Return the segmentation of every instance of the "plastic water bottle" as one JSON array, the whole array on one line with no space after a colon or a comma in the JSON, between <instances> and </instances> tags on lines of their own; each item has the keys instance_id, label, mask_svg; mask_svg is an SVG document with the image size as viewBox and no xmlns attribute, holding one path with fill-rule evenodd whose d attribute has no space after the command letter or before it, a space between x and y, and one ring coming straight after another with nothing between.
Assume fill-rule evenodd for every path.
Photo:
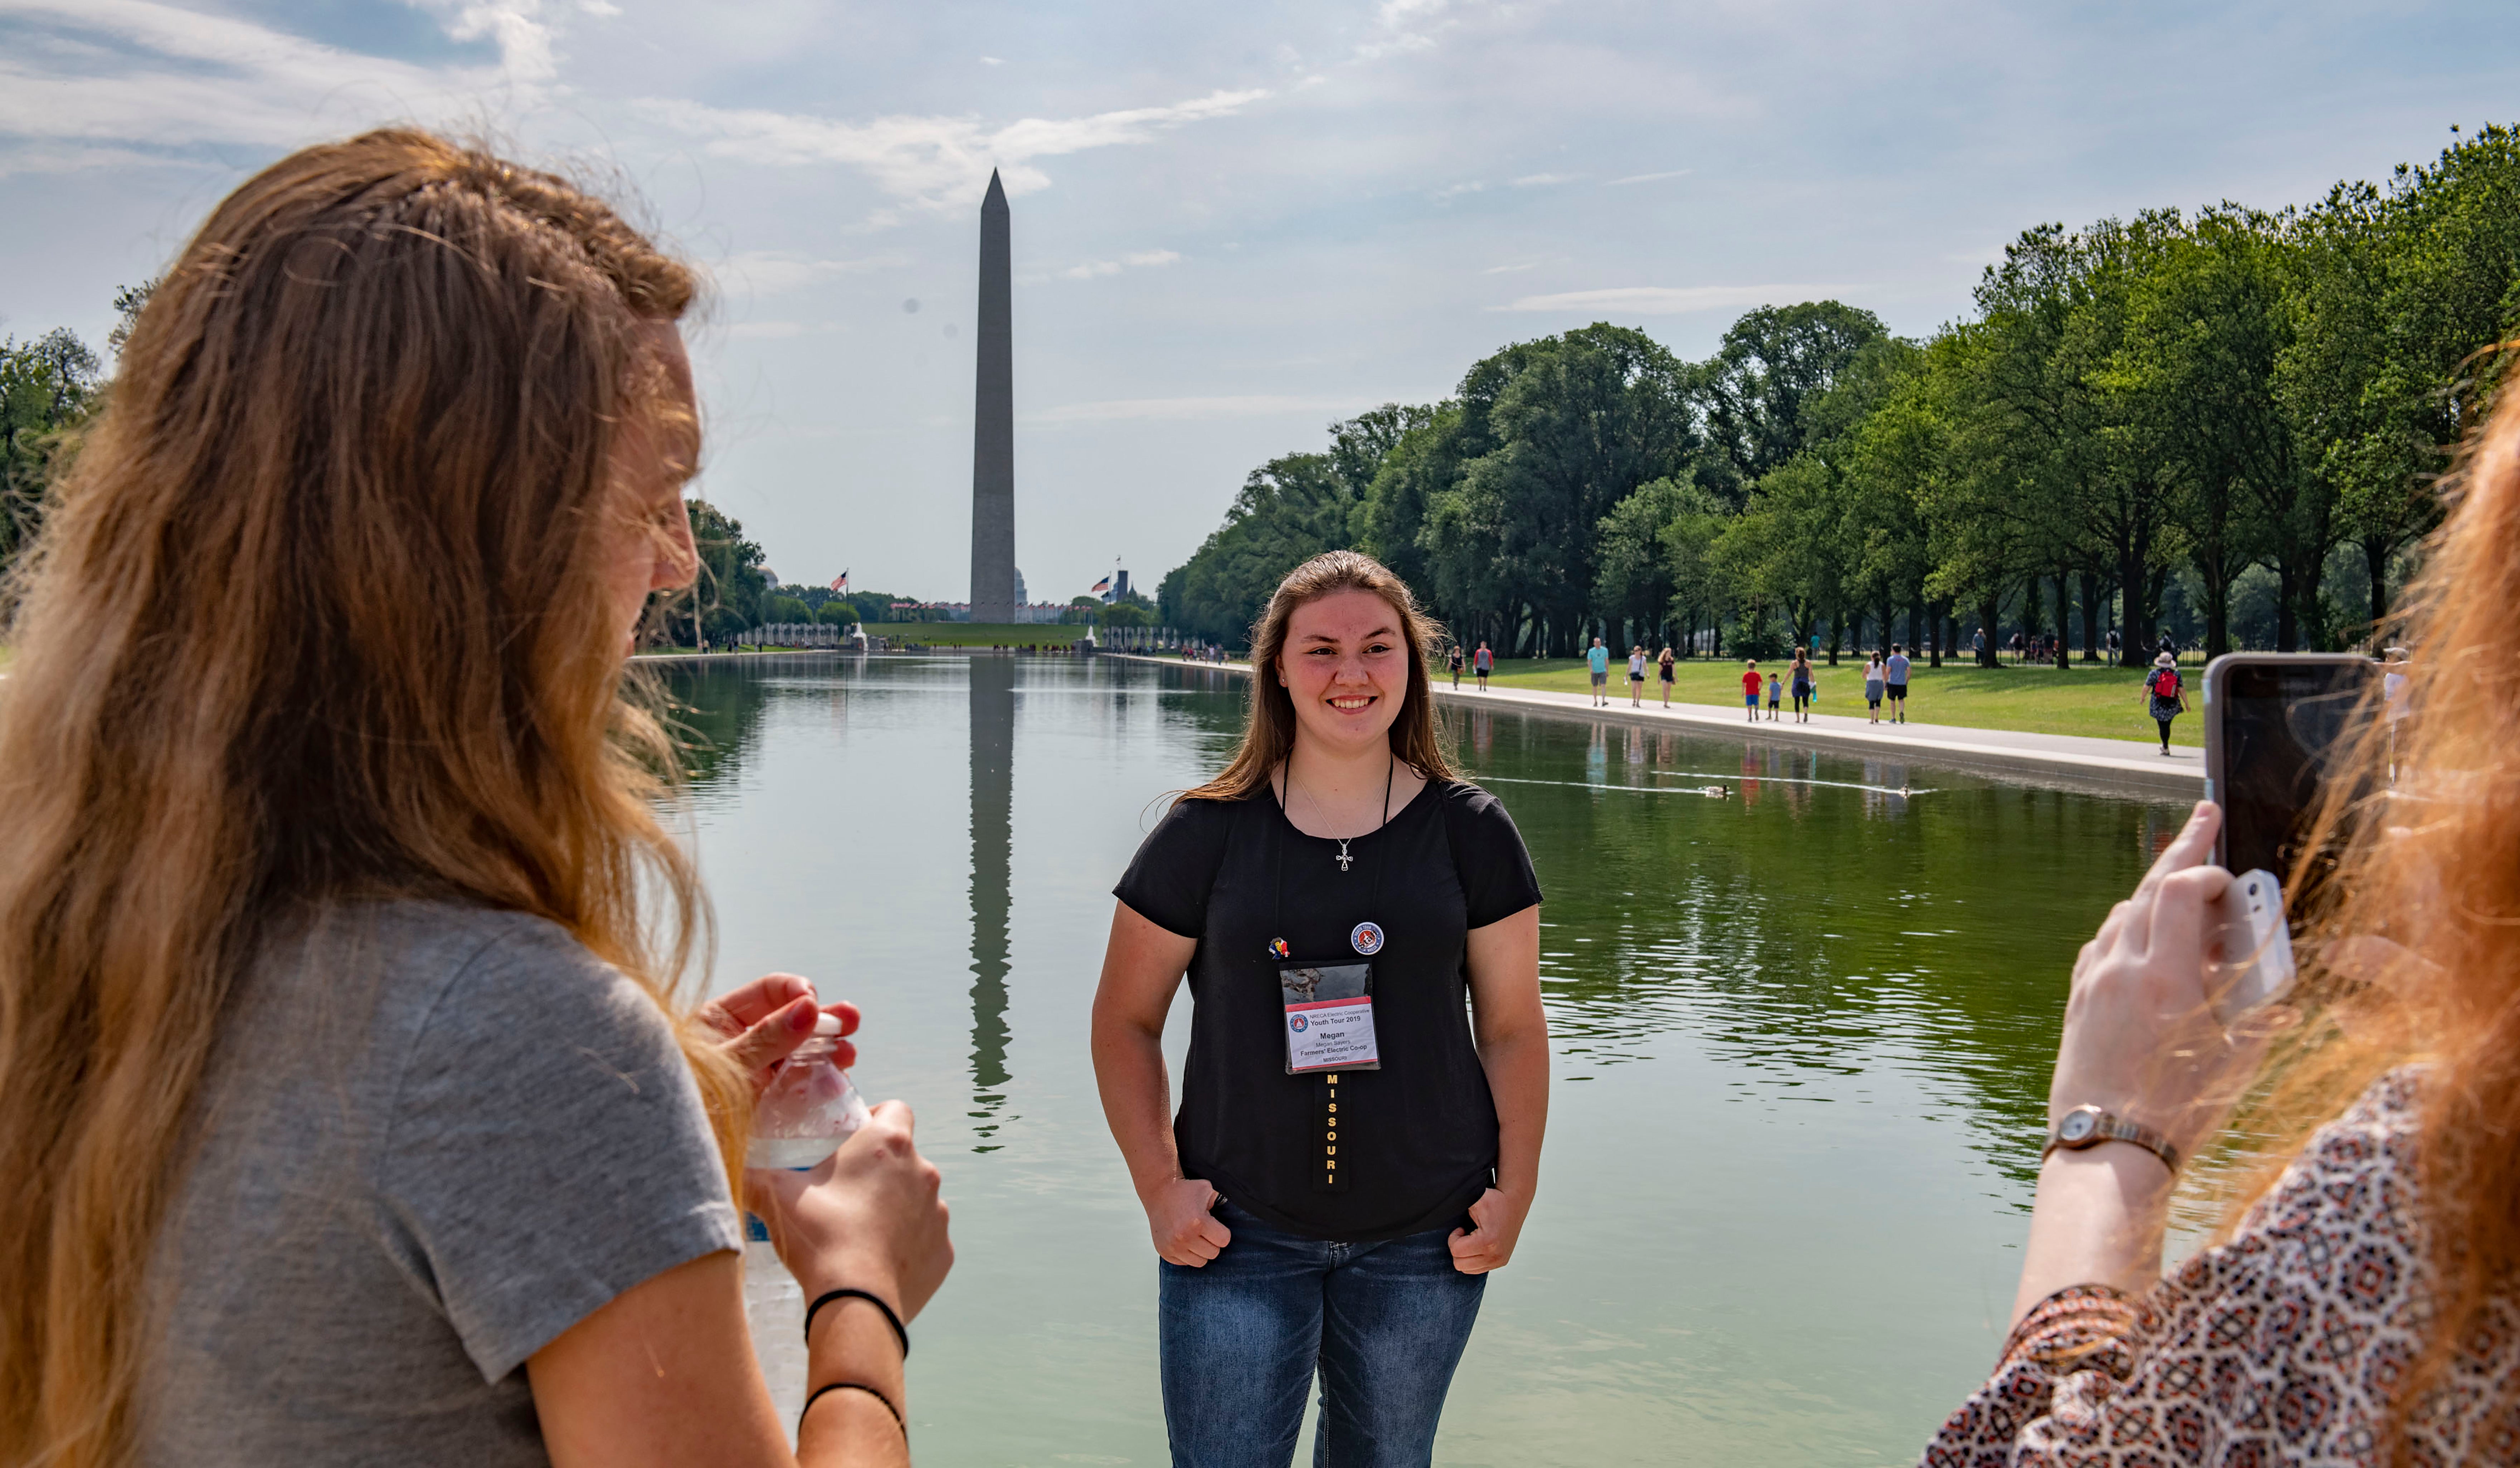
<instances>
[{"instance_id":1,"label":"plastic water bottle","mask_svg":"<svg viewBox=\"0 0 2520 1468\"><path fill-rule=\"evenodd\" d=\"M814 1032L778 1069L757 1103L745 1159L746 1168L805 1171L818 1166L869 1119L868 1107L847 1075L832 1062L840 1027L837 1017L823 1014ZM764 1222L746 1214L743 1269L745 1306L756 1355L783 1421L792 1423L802 1409L808 1363L801 1330L804 1303L800 1287L777 1256Z\"/></svg>"}]
</instances>

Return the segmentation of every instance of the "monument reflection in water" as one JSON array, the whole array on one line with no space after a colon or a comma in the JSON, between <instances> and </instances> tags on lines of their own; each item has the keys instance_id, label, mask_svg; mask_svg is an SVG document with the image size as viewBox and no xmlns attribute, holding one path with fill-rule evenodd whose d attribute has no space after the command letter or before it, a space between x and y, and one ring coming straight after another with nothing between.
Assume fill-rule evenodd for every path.
<instances>
[{"instance_id":1,"label":"monument reflection in water","mask_svg":"<svg viewBox=\"0 0 2520 1468\"><path fill-rule=\"evenodd\" d=\"M1662 731L1473 710L1454 720L1460 759L1508 803L1545 883L1543 976L1557 1077L1542 1194L1512 1266L1493 1278L1436 1452L1445 1464L1578 1464L1699 1460L1750 1465L1905 1461L1994 1357L2012 1289L2057 1021L2074 949L2138 876L2179 809ZM1223 767L1241 724L1242 683L1216 671L1059 658L955 656L834 659L809 668L716 660L675 678L700 750L692 797L699 858L719 914L719 984L788 968L865 1006L860 1085L919 1109L921 1145L943 1167L961 1262L916 1328L913 1423L922 1457L961 1464L1164 1463L1154 1351L1154 1267L1141 1211L1100 1116L1087 1027L1117 875L1172 793Z\"/></svg>"},{"instance_id":2,"label":"monument reflection in water","mask_svg":"<svg viewBox=\"0 0 2520 1468\"><path fill-rule=\"evenodd\" d=\"M974 1143L974 1151L995 1151L1000 1113L1007 1103L1009 1029L1007 1023L1012 866L1015 671L1012 657L974 655L970 661L968 704L970 801L970 872L971 1072L973 1132L988 1140Z\"/></svg>"}]
</instances>

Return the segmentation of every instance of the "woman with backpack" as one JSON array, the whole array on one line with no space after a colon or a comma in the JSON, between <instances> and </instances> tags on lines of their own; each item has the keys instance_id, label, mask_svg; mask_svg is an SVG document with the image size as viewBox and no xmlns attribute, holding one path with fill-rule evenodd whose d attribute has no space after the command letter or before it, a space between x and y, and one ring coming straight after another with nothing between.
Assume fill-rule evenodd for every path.
<instances>
[{"instance_id":1,"label":"woman with backpack","mask_svg":"<svg viewBox=\"0 0 2520 1468\"><path fill-rule=\"evenodd\" d=\"M2145 690L2149 711L2158 726L2161 742L2161 755L2170 755L2170 734L2173 718L2186 711L2183 689L2173 652L2165 650L2156 655L2153 668L2145 682Z\"/></svg>"}]
</instances>

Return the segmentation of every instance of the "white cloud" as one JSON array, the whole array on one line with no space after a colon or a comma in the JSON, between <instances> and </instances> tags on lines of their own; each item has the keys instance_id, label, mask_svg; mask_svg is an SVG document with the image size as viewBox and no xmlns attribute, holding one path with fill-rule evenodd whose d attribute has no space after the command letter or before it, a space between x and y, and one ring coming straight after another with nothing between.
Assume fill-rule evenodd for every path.
<instances>
[{"instance_id":1,"label":"white cloud","mask_svg":"<svg viewBox=\"0 0 2520 1468\"><path fill-rule=\"evenodd\" d=\"M437 119L478 113L487 96L512 105L531 105L554 74L551 27L539 20L539 0L508 0L495 4L429 4L455 39L490 38L501 53L497 65L434 69L335 48L238 19L144 0L5 0L5 8L26 32L0 55L0 135L28 141L120 143L155 149L224 143L289 147L339 129L345 118L363 122L379 113ZM100 150L87 161L112 163L125 160L112 150ZM55 150L52 166L80 159L77 152ZM47 64L68 53L81 58L76 68Z\"/></svg>"},{"instance_id":2,"label":"white cloud","mask_svg":"<svg viewBox=\"0 0 2520 1468\"><path fill-rule=\"evenodd\" d=\"M1067 404L1020 416L1024 423L1041 425L1120 421L1199 421L1219 419L1286 416L1354 409L1358 398L1250 395L1246 396L1186 397L1112 400Z\"/></svg>"},{"instance_id":3,"label":"white cloud","mask_svg":"<svg viewBox=\"0 0 2520 1468\"><path fill-rule=\"evenodd\" d=\"M1434 45L1434 33L1447 25L1444 17L1450 6L1450 0L1385 0L1376 10L1373 36L1354 49L1357 57L1367 61L1397 53L1426 49Z\"/></svg>"},{"instance_id":4,"label":"white cloud","mask_svg":"<svg viewBox=\"0 0 2520 1468\"><path fill-rule=\"evenodd\" d=\"M1522 263L1503 264L1486 268L1481 273L1487 275L1495 275L1510 273L1517 273L1538 267L1539 261L1532 261Z\"/></svg>"},{"instance_id":5,"label":"white cloud","mask_svg":"<svg viewBox=\"0 0 2520 1468\"><path fill-rule=\"evenodd\" d=\"M792 337L804 334L807 329L802 323L784 320L769 320L738 323L728 327L727 335L734 339L775 339Z\"/></svg>"},{"instance_id":6,"label":"white cloud","mask_svg":"<svg viewBox=\"0 0 2520 1468\"><path fill-rule=\"evenodd\" d=\"M1167 106L1123 110L1075 118L1023 118L992 131L973 116L895 115L855 122L755 110L721 110L683 100L649 99L638 105L649 115L677 130L706 139L705 152L766 165L840 164L860 168L886 194L931 208L968 205L976 181L995 165L1010 195L1048 188L1049 177L1030 162L1098 148L1148 143L1161 131L1237 112L1272 94L1266 89L1224 91Z\"/></svg>"},{"instance_id":7,"label":"white cloud","mask_svg":"<svg viewBox=\"0 0 2520 1468\"><path fill-rule=\"evenodd\" d=\"M876 256L859 259L817 259L793 251L747 251L731 256L717 272L730 283L740 283L756 295L771 294L805 287L841 276L904 263L896 256Z\"/></svg>"},{"instance_id":8,"label":"white cloud","mask_svg":"<svg viewBox=\"0 0 2520 1468\"><path fill-rule=\"evenodd\" d=\"M1058 272L1061 278L1082 280L1116 275L1125 269L1158 267L1176 263L1183 257L1177 252L1165 249L1126 253L1118 258L1081 264Z\"/></svg>"},{"instance_id":9,"label":"white cloud","mask_svg":"<svg viewBox=\"0 0 2520 1468\"><path fill-rule=\"evenodd\" d=\"M1617 187L1683 177L1692 173L1692 168L1636 174L1608 180L1605 186Z\"/></svg>"},{"instance_id":10,"label":"white cloud","mask_svg":"<svg viewBox=\"0 0 2520 1468\"><path fill-rule=\"evenodd\" d=\"M1708 310L1815 300L1841 294L1852 288L1828 285L1755 285L1684 288L1629 287L1527 296L1490 310L1513 312L1578 313L1591 311L1639 315L1677 315Z\"/></svg>"},{"instance_id":11,"label":"white cloud","mask_svg":"<svg viewBox=\"0 0 2520 1468\"><path fill-rule=\"evenodd\" d=\"M983 56L978 59L982 65L996 67L1005 65L1004 59L995 57Z\"/></svg>"},{"instance_id":12,"label":"white cloud","mask_svg":"<svg viewBox=\"0 0 2520 1468\"><path fill-rule=\"evenodd\" d=\"M1435 192L1431 197L1438 201L1443 201L1465 195L1484 192L1489 186L1483 181L1469 181L1448 186Z\"/></svg>"},{"instance_id":13,"label":"white cloud","mask_svg":"<svg viewBox=\"0 0 2520 1468\"><path fill-rule=\"evenodd\" d=\"M1522 188L1551 185L1569 182L1581 177L1580 175L1552 173L1540 173L1515 178L1510 181L1512 187Z\"/></svg>"}]
</instances>

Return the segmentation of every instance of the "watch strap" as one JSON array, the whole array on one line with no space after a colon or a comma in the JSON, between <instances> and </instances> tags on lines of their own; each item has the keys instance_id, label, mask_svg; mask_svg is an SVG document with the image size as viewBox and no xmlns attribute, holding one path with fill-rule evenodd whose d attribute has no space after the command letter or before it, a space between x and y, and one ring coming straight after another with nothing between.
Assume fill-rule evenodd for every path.
<instances>
[{"instance_id":1,"label":"watch strap","mask_svg":"<svg viewBox=\"0 0 2520 1468\"><path fill-rule=\"evenodd\" d=\"M2067 1140L2062 1135L2062 1123L2050 1132L2042 1153L2042 1160L2057 1149L2084 1150L2109 1140L2130 1142L2154 1153L2174 1176L2179 1172L2182 1160L2179 1150L2163 1133L2096 1107L2076 1107L2067 1116L2080 1112L2091 1114L2094 1120L2093 1129L2088 1135L2076 1140Z\"/></svg>"}]
</instances>

